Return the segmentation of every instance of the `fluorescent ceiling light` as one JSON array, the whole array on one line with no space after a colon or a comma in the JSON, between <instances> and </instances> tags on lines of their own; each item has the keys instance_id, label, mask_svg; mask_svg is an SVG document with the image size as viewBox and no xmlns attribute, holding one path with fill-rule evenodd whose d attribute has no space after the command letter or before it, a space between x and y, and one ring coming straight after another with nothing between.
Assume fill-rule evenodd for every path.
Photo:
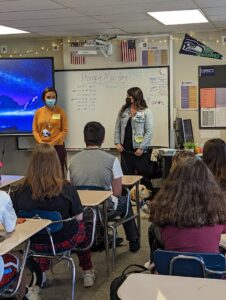
<instances>
[{"instance_id":1,"label":"fluorescent ceiling light","mask_svg":"<svg viewBox=\"0 0 226 300\"><path fill-rule=\"evenodd\" d=\"M27 33L31 33L29 32L13 28L0 25L0 35L13 34L18 34Z\"/></svg>"},{"instance_id":2,"label":"fluorescent ceiling light","mask_svg":"<svg viewBox=\"0 0 226 300\"><path fill-rule=\"evenodd\" d=\"M208 21L199 9L195 9L191 10L187 10L169 11L149 12L147 13L165 25L171 25L184 24L203 23L208 23Z\"/></svg>"}]
</instances>

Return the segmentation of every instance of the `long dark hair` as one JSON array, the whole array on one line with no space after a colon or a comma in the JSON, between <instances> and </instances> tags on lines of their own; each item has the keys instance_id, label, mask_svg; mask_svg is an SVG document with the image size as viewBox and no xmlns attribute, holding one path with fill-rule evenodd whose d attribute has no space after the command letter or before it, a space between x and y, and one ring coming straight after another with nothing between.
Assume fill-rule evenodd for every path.
<instances>
[{"instance_id":1,"label":"long dark hair","mask_svg":"<svg viewBox=\"0 0 226 300\"><path fill-rule=\"evenodd\" d=\"M198 227L206 225L223 224L226 222L226 207L225 198L208 167L198 158L188 158L181 161L173 170L163 184L150 206L150 221L151 221L160 226L172 225L179 227Z\"/></svg>"},{"instance_id":2,"label":"long dark hair","mask_svg":"<svg viewBox=\"0 0 226 300\"><path fill-rule=\"evenodd\" d=\"M127 90L127 94L132 97L133 97L134 101L135 106L136 104L137 110L143 110L148 107L145 100L144 99L142 90L138 87L133 87ZM126 103L126 104L123 105L120 111L120 115L124 114L122 113L131 105Z\"/></svg>"},{"instance_id":3,"label":"long dark hair","mask_svg":"<svg viewBox=\"0 0 226 300\"><path fill-rule=\"evenodd\" d=\"M203 160L204 162L212 172L218 183L221 183L222 180L226 180L226 147L225 142L221 139L210 139L204 144L203 153Z\"/></svg>"}]
</instances>

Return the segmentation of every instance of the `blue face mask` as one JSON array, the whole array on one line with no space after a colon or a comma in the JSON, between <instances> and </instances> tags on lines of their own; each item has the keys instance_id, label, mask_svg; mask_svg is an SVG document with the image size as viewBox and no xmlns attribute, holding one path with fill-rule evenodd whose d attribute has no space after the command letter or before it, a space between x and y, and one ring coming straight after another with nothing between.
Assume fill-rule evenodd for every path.
<instances>
[{"instance_id":1,"label":"blue face mask","mask_svg":"<svg viewBox=\"0 0 226 300\"><path fill-rule=\"evenodd\" d=\"M50 108L53 108L56 103L56 99L54 98L50 99L45 99L45 101L46 105Z\"/></svg>"}]
</instances>

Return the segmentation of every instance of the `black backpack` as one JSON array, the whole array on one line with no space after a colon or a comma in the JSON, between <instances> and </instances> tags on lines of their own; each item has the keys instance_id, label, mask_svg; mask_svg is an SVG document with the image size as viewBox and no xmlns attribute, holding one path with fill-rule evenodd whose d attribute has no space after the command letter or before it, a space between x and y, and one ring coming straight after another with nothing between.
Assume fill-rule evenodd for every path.
<instances>
[{"instance_id":1,"label":"black backpack","mask_svg":"<svg viewBox=\"0 0 226 300\"><path fill-rule=\"evenodd\" d=\"M111 283L110 288L110 300L121 300L118 296L118 294L117 293L119 288L125 280L129 274L136 273L149 272L151 271L143 266L135 264L131 264L133 265L130 265L125 268L120 276L115 278ZM130 268L137 268L135 269L131 269L133 270L129 271Z\"/></svg>"}]
</instances>

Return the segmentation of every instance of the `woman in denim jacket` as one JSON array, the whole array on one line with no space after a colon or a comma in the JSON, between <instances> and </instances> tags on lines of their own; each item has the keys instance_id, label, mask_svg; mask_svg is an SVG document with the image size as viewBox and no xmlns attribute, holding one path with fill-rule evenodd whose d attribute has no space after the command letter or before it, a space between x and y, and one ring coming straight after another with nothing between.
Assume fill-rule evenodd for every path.
<instances>
[{"instance_id":1,"label":"woman in denim jacket","mask_svg":"<svg viewBox=\"0 0 226 300\"><path fill-rule=\"evenodd\" d=\"M150 162L150 154L149 147L151 142L153 129L153 117L151 111L147 107L146 101L144 100L143 95L141 89L137 87L132 87L127 92L126 104L123 105L118 115L115 128L115 132L114 141L117 149L121 154L121 162L123 174L128 175L138 174L144 177L144 183L150 181L148 174L148 169Z\"/></svg>"}]
</instances>

